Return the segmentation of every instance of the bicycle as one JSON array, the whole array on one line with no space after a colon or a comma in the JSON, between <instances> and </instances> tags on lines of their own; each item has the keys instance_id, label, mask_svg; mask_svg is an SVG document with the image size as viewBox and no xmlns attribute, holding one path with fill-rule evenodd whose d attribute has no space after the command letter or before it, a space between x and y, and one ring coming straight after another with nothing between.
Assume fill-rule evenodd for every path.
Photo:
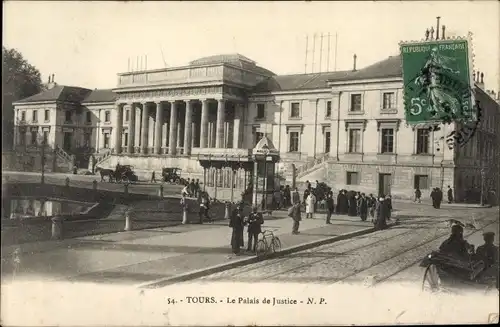
<instances>
[{"instance_id":1,"label":"bicycle","mask_svg":"<svg viewBox=\"0 0 500 327\"><path fill-rule=\"evenodd\" d=\"M277 235L276 237L272 231L267 230L259 234L263 236L257 241L256 249L256 253L257 257L259 257L275 253L281 251L281 242Z\"/></svg>"}]
</instances>

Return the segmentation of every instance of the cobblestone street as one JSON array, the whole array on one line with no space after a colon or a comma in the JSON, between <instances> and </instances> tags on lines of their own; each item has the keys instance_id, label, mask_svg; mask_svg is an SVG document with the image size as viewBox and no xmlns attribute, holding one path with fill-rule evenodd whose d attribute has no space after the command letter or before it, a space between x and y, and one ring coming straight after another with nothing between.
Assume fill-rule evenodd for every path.
<instances>
[{"instance_id":1,"label":"cobblestone street","mask_svg":"<svg viewBox=\"0 0 500 327\"><path fill-rule=\"evenodd\" d=\"M424 271L418 264L425 255L436 249L449 234L450 230L447 220L451 218L467 222L474 222L478 230L466 229L464 235L476 248L483 243L482 238L483 231L498 231L498 208L481 209L445 210L435 210L431 208L420 208L413 218L395 214L396 218L400 218L400 225L385 231L377 232L304 251L295 253L281 258L265 261L207 276L200 280L209 282L217 281L258 282L293 282L342 283L373 283L406 282L421 283Z\"/></svg>"}]
</instances>

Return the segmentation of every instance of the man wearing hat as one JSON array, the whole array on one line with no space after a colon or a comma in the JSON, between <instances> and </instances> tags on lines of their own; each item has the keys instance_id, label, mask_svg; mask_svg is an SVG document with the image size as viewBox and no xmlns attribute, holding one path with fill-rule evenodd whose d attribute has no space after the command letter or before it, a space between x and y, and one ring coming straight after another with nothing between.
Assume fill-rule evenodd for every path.
<instances>
[{"instance_id":1,"label":"man wearing hat","mask_svg":"<svg viewBox=\"0 0 500 327\"><path fill-rule=\"evenodd\" d=\"M258 239L258 235L262 232L261 225L265 222L261 213L257 212L257 206L253 206L252 211L248 217L247 221L248 225L247 231L248 233L248 243L247 252L255 252Z\"/></svg>"},{"instance_id":2,"label":"man wearing hat","mask_svg":"<svg viewBox=\"0 0 500 327\"><path fill-rule=\"evenodd\" d=\"M456 257L458 259L469 261L469 253L473 250L473 246L468 243L463 236L463 227L457 224L456 224L451 227L451 234L448 239L443 242L439 248L440 252Z\"/></svg>"},{"instance_id":3,"label":"man wearing hat","mask_svg":"<svg viewBox=\"0 0 500 327\"><path fill-rule=\"evenodd\" d=\"M493 266L498 263L499 256L498 247L494 245L495 232L486 232L482 234L485 243L477 248L476 255L478 260L482 260L485 265L485 270Z\"/></svg>"}]
</instances>

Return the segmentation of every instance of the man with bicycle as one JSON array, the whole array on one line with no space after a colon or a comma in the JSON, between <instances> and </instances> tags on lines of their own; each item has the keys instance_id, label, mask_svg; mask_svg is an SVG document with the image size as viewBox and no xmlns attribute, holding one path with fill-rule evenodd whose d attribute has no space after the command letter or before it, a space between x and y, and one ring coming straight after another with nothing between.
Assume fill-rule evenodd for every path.
<instances>
[{"instance_id":1,"label":"man with bicycle","mask_svg":"<svg viewBox=\"0 0 500 327\"><path fill-rule=\"evenodd\" d=\"M247 230L248 234L248 244L247 251L251 252L255 252L258 239L258 235L262 232L261 226L264 222L263 217L261 213L257 212L257 206L254 206L247 220L248 226Z\"/></svg>"}]
</instances>

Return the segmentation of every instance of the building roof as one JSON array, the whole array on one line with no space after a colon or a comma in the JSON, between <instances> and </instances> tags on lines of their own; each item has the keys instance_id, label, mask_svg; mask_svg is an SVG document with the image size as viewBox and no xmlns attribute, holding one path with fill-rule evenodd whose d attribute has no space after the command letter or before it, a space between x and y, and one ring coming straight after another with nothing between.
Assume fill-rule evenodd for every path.
<instances>
[{"instance_id":1,"label":"building roof","mask_svg":"<svg viewBox=\"0 0 500 327\"><path fill-rule=\"evenodd\" d=\"M306 90L328 88L328 81L334 82L339 81L354 81L356 80L395 77L402 77L401 59L400 56L393 56L356 71L351 70L347 71L328 72L305 74L298 74L274 76L260 83L254 88L253 92L268 92L283 91Z\"/></svg>"},{"instance_id":2,"label":"building roof","mask_svg":"<svg viewBox=\"0 0 500 327\"><path fill-rule=\"evenodd\" d=\"M82 100L92 91L85 88L69 86L60 85L56 85L48 90L45 90L39 93L23 99L17 101L14 103L29 103L34 102L61 101L78 103L83 101Z\"/></svg>"},{"instance_id":3,"label":"building roof","mask_svg":"<svg viewBox=\"0 0 500 327\"><path fill-rule=\"evenodd\" d=\"M198 59L190 62L189 64L193 66L199 65L216 64L221 64L225 63L240 67L254 72L261 75L272 76L276 74L269 70L259 66L252 60L247 57L237 53L232 54L223 54L204 57Z\"/></svg>"},{"instance_id":4,"label":"building roof","mask_svg":"<svg viewBox=\"0 0 500 327\"><path fill-rule=\"evenodd\" d=\"M219 63L237 63L241 61L245 62L256 65L256 62L250 59L249 58L237 53L234 54L222 54L209 56L200 58L190 62L189 64L192 65L218 64Z\"/></svg>"},{"instance_id":5,"label":"building roof","mask_svg":"<svg viewBox=\"0 0 500 327\"><path fill-rule=\"evenodd\" d=\"M83 103L96 103L111 102L115 102L117 98L117 97L116 93L111 90L113 89L94 89L96 90L92 90L82 102Z\"/></svg>"}]
</instances>

